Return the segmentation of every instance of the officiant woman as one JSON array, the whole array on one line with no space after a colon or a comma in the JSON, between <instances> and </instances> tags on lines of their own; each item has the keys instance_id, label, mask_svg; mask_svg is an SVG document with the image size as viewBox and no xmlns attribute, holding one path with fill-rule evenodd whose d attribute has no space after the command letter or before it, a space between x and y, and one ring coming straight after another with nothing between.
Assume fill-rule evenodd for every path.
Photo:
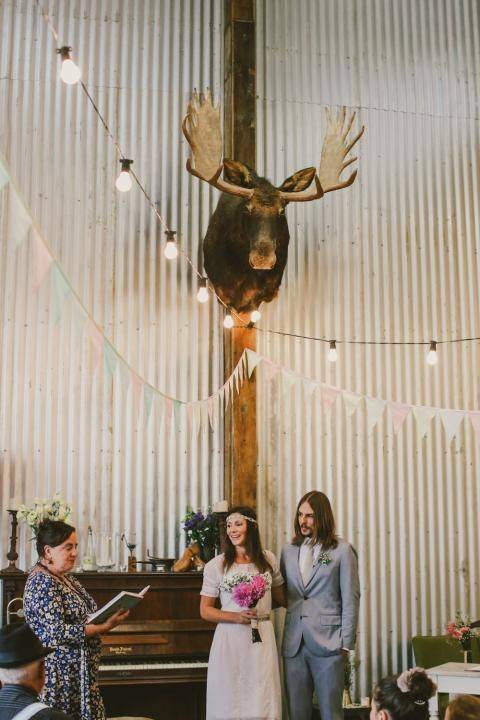
<instances>
[{"instance_id":1,"label":"officiant woman","mask_svg":"<svg viewBox=\"0 0 480 720\"><path fill-rule=\"evenodd\" d=\"M62 521L45 520L39 525L36 542L39 558L29 575L25 587L24 600L25 620L43 644L55 650L45 660L46 681L42 696L43 701L51 707L71 715L79 720L103 720L106 716L97 681L101 642L100 635L109 631L127 616L129 612L119 612L104 623L98 625L88 624L86 617L97 609L94 600L69 572L73 569L78 553L77 535L74 527Z\"/></svg>"}]
</instances>

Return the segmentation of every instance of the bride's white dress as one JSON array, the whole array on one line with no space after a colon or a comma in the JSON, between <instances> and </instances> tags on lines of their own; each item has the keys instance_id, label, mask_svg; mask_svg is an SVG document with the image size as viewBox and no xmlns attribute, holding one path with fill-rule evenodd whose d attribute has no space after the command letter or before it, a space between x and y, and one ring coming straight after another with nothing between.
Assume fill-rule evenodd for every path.
<instances>
[{"instance_id":1,"label":"bride's white dress","mask_svg":"<svg viewBox=\"0 0 480 720\"><path fill-rule=\"evenodd\" d=\"M263 642L251 643L251 626L228 623L217 623L209 658L207 686L207 720L281 720L281 691L276 641L272 621L266 620L257 624ZM220 597L221 610L239 612L243 609L233 601L231 593L220 589L223 579L239 571L255 574L259 571L253 564L234 564L226 574L224 570L224 555L220 554L205 565L201 594L210 597ZM272 586L283 584L276 557L269 551L264 551L273 570ZM257 604L258 616L268 615L271 610L271 590Z\"/></svg>"}]
</instances>

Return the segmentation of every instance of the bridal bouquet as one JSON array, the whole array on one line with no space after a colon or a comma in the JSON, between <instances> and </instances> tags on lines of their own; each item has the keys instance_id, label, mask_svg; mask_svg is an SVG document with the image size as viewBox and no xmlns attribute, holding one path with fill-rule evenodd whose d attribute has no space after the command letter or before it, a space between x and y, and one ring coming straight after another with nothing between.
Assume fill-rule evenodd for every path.
<instances>
[{"instance_id":1,"label":"bridal bouquet","mask_svg":"<svg viewBox=\"0 0 480 720\"><path fill-rule=\"evenodd\" d=\"M271 587L271 577L268 572L264 573L253 574L242 572L237 572L225 579L219 589L232 593L232 598L239 607L250 609L254 609L259 601ZM262 642L258 627L258 619L252 619L251 623L252 643Z\"/></svg>"}]
</instances>

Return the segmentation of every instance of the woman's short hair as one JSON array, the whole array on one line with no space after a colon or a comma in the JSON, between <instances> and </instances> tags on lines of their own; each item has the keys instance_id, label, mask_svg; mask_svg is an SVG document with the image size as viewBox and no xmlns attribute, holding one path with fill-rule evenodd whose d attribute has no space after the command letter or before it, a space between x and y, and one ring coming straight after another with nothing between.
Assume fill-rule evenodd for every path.
<instances>
[{"instance_id":1,"label":"woman's short hair","mask_svg":"<svg viewBox=\"0 0 480 720\"><path fill-rule=\"evenodd\" d=\"M460 695L448 704L448 716L449 720L480 720L480 698L469 695Z\"/></svg>"},{"instance_id":2,"label":"woman's short hair","mask_svg":"<svg viewBox=\"0 0 480 720\"><path fill-rule=\"evenodd\" d=\"M414 668L401 674L384 678L378 683L373 692L373 700L377 711L386 710L393 720L428 720L429 716L428 700L436 692L436 686L422 668Z\"/></svg>"},{"instance_id":3,"label":"woman's short hair","mask_svg":"<svg viewBox=\"0 0 480 720\"><path fill-rule=\"evenodd\" d=\"M67 540L76 528L62 521L56 520L44 520L39 524L36 536L36 546L39 557L44 557L45 549L46 546L57 547Z\"/></svg>"}]
</instances>

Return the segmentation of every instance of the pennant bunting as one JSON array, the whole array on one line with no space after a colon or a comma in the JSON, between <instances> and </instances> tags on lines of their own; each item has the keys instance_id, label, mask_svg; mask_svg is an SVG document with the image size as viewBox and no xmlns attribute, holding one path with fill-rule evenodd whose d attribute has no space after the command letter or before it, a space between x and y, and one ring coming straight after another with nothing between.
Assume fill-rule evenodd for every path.
<instances>
[{"instance_id":1,"label":"pennant bunting","mask_svg":"<svg viewBox=\"0 0 480 720\"><path fill-rule=\"evenodd\" d=\"M88 337L91 345L93 362L93 372L95 372L101 360L103 351L104 337L101 331L95 323L89 318L87 326Z\"/></svg>"},{"instance_id":2,"label":"pennant bunting","mask_svg":"<svg viewBox=\"0 0 480 720\"><path fill-rule=\"evenodd\" d=\"M316 382L308 380L305 380L303 384L304 385L304 389L305 397L308 398L308 397L312 397L316 390L319 386Z\"/></svg>"},{"instance_id":3,"label":"pennant bunting","mask_svg":"<svg viewBox=\"0 0 480 720\"><path fill-rule=\"evenodd\" d=\"M105 338L103 352L104 350L104 370L108 378L113 378L117 366L118 360L118 356L115 350L109 341Z\"/></svg>"},{"instance_id":4,"label":"pennant bunting","mask_svg":"<svg viewBox=\"0 0 480 720\"><path fill-rule=\"evenodd\" d=\"M186 406L186 410L188 426L192 431L194 430L193 425L194 419L193 421L194 415L194 403L187 402Z\"/></svg>"},{"instance_id":5,"label":"pennant bunting","mask_svg":"<svg viewBox=\"0 0 480 720\"><path fill-rule=\"evenodd\" d=\"M389 402L388 405L395 435L398 433L404 422L410 413L412 409L410 405L399 403L393 402Z\"/></svg>"},{"instance_id":6,"label":"pennant bunting","mask_svg":"<svg viewBox=\"0 0 480 720\"><path fill-rule=\"evenodd\" d=\"M465 414L463 411L453 410L441 410L439 412L445 431L448 445L456 434L459 428L461 422Z\"/></svg>"},{"instance_id":7,"label":"pennant bunting","mask_svg":"<svg viewBox=\"0 0 480 720\"><path fill-rule=\"evenodd\" d=\"M282 368L281 381L282 379L282 394L285 394L289 392L296 381L296 376L292 373Z\"/></svg>"},{"instance_id":8,"label":"pennant bunting","mask_svg":"<svg viewBox=\"0 0 480 720\"><path fill-rule=\"evenodd\" d=\"M130 383L132 390L132 395L133 411L135 416L138 416L140 404L141 394L143 383L140 377L130 368Z\"/></svg>"},{"instance_id":9,"label":"pennant bunting","mask_svg":"<svg viewBox=\"0 0 480 720\"><path fill-rule=\"evenodd\" d=\"M83 306L78 303L72 303L72 315L73 329L79 340L83 338L84 331L88 320L88 315Z\"/></svg>"},{"instance_id":10,"label":"pennant bunting","mask_svg":"<svg viewBox=\"0 0 480 720\"><path fill-rule=\"evenodd\" d=\"M120 381L124 392L126 393L130 385L131 375L130 370L127 364L117 355L119 371Z\"/></svg>"},{"instance_id":11,"label":"pennant bunting","mask_svg":"<svg viewBox=\"0 0 480 720\"><path fill-rule=\"evenodd\" d=\"M476 435L477 441L480 446L480 412L478 411L472 411L468 413L470 419Z\"/></svg>"},{"instance_id":12,"label":"pennant bunting","mask_svg":"<svg viewBox=\"0 0 480 720\"><path fill-rule=\"evenodd\" d=\"M332 408L337 398L341 391L336 387L325 385L321 385L322 400L322 404L325 410L325 411L329 412Z\"/></svg>"},{"instance_id":13,"label":"pennant bunting","mask_svg":"<svg viewBox=\"0 0 480 720\"><path fill-rule=\"evenodd\" d=\"M32 224L32 220L19 196L11 184L10 186L9 201L9 239L17 247L23 243Z\"/></svg>"},{"instance_id":14,"label":"pennant bunting","mask_svg":"<svg viewBox=\"0 0 480 720\"><path fill-rule=\"evenodd\" d=\"M419 406L415 406L411 409L415 418L417 426L417 433L421 440L424 438L427 432L430 423L432 419L436 414L436 410L433 408Z\"/></svg>"},{"instance_id":15,"label":"pennant bunting","mask_svg":"<svg viewBox=\"0 0 480 720\"><path fill-rule=\"evenodd\" d=\"M247 366L248 378L251 378L253 372L256 367L260 362L261 358L256 352L248 348L245 350L247 361Z\"/></svg>"},{"instance_id":16,"label":"pennant bunting","mask_svg":"<svg viewBox=\"0 0 480 720\"><path fill-rule=\"evenodd\" d=\"M378 398L372 398L365 395L365 401L367 413L367 433L370 434L382 416L386 405L386 401Z\"/></svg>"},{"instance_id":17,"label":"pennant bunting","mask_svg":"<svg viewBox=\"0 0 480 720\"><path fill-rule=\"evenodd\" d=\"M170 433L171 425L173 410L173 402L171 398L166 398L164 403L165 407L164 419L165 423L165 431L167 435Z\"/></svg>"},{"instance_id":18,"label":"pennant bunting","mask_svg":"<svg viewBox=\"0 0 480 720\"><path fill-rule=\"evenodd\" d=\"M57 263L53 263L52 268L53 305L53 313L56 324L59 322L63 314L66 300L71 292L71 288L59 266Z\"/></svg>"},{"instance_id":19,"label":"pennant bunting","mask_svg":"<svg viewBox=\"0 0 480 720\"><path fill-rule=\"evenodd\" d=\"M352 416L358 407L363 396L353 393L347 391L343 391L342 396L346 413L348 417Z\"/></svg>"},{"instance_id":20,"label":"pennant bunting","mask_svg":"<svg viewBox=\"0 0 480 720\"><path fill-rule=\"evenodd\" d=\"M270 361L264 359L262 363L262 369L265 375L266 382L271 382L275 378L281 368L276 364Z\"/></svg>"},{"instance_id":21,"label":"pennant bunting","mask_svg":"<svg viewBox=\"0 0 480 720\"><path fill-rule=\"evenodd\" d=\"M53 257L43 241L36 231L33 234L34 266L34 271L33 292L37 292L41 286L53 262ZM86 312L84 317L87 317Z\"/></svg>"},{"instance_id":22,"label":"pennant bunting","mask_svg":"<svg viewBox=\"0 0 480 720\"><path fill-rule=\"evenodd\" d=\"M183 405L179 400L174 400L173 403L174 411L173 415L174 419L174 427L176 432L179 432L181 428L182 414L182 409Z\"/></svg>"},{"instance_id":23,"label":"pennant bunting","mask_svg":"<svg viewBox=\"0 0 480 720\"><path fill-rule=\"evenodd\" d=\"M155 391L153 387L147 383L144 383L143 388L143 401L144 405L145 421L147 425L148 423L151 412Z\"/></svg>"},{"instance_id":24,"label":"pennant bunting","mask_svg":"<svg viewBox=\"0 0 480 720\"><path fill-rule=\"evenodd\" d=\"M213 430L214 428L214 398L210 396L207 400L208 415L211 429Z\"/></svg>"}]
</instances>

